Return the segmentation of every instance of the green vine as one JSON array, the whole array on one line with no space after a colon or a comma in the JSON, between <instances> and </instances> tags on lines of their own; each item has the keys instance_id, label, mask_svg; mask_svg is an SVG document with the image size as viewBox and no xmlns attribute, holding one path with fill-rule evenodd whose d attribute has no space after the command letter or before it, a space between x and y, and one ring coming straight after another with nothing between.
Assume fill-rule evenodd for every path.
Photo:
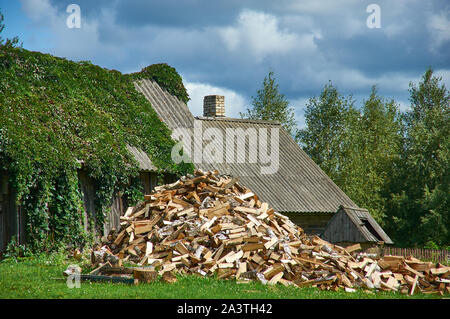
<instances>
[{"instance_id":1,"label":"green vine","mask_svg":"<svg viewBox=\"0 0 450 319\"><path fill-rule=\"evenodd\" d=\"M7 172L11 183L17 193L17 201L26 214L26 243L34 250L46 250L57 248L55 243L80 246L88 240L88 234L84 233L83 220L84 212L77 174L77 170L83 166L96 183L96 209L93 227L100 231L114 194L122 193L133 201L139 200L138 164L126 148L127 144L145 151L159 171L181 176L194 170L191 164L175 164L171 158L171 150L175 143L167 126L160 120L147 99L135 89L133 83L134 77L112 70L108 70L84 61L79 63L37 52L32 52L19 48L0 46L0 169ZM161 69L152 68L151 78L159 78L169 91L174 87L172 82L160 79L173 79L175 75L167 76L166 67ZM140 77L148 76L145 71ZM157 76L158 69L163 73Z\"/></svg>"},{"instance_id":2,"label":"green vine","mask_svg":"<svg viewBox=\"0 0 450 319\"><path fill-rule=\"evenodd\" d=\"M162 87L166 89L170 93L178 98L186 104L190 99L186 90L183 84L181 76L177 73L176 69L164 63L150 65L144 68L140 72L134 73L129 75L132 79L137 80L145 78L154 80Z\"/></svg>"}]
</instances>

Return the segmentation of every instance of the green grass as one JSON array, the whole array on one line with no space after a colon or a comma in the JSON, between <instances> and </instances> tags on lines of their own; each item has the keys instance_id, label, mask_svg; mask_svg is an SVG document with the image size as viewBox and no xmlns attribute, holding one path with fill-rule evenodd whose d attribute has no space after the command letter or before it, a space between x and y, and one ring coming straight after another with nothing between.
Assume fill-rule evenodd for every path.
<instances>
[{"instance_id":1,"label":"green grass","mask_svg":"<svg viewBox=\"0 0 450 319\"><path fill-rule=\"evenodd\" d=\"M370 294L360 290L354 293L323 291L313 287L304 288L286 287L279 285L273 287L265 286L257 282L246 284L238 284L232 280L220 280L213 278L205 278L193 275L185 276L179 276L177 282L173 284L158 282L147 284L134 285L81 282L81 288L68 288L65 281L56 279L62 278L62 272L69 264L73 264L77 262L65 260L60 256L41 257L24 258L20 260L6 259L0 262L0 298L34 298L54 299L65 298L120 298L135 299L139 298L152 299L209 299L213 298L230 299L257 299L262 298L275 299L370 299L441 298L440 296L419 294L412 296L407 296L397 293L379 292L375 294Z\"/></svg>"}]
</instances>

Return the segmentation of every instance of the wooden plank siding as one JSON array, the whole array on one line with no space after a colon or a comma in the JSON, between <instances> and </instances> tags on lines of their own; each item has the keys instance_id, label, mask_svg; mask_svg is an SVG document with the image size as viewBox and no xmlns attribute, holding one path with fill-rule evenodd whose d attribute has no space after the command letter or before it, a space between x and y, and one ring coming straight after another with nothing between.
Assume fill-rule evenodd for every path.
<instances>
[{"instance_id":1,"label":"wooden plank siding","mask_svg":"<svg viewBox=\"0 0 450 319\"><path fill-rule=\"evenodd\" d=\"M16 205L16 193L15 191L8 182L8 177L5 173L1 173L0 176L0 254L5 251L8 244L14 235L18 243L23 244L25 239L25 235L24 231L25 227L25 217L21 208Z\"/></svg>"},{"instance_id":2,"label":"wooden plank siding","mask_svg":"<svg viewBox=\"0 0 450 319\"><path fill-rule=\"evenodd\" d=\"M335 213L304 213L286 212L282 212L282 214L287 216L294 223L303 229L307 235L320 235L324 231L327 224L334 214Z\"/></svg>"},{"instance_id":3,"label":"wooden plank siding","mask_svg":"<svg viewBox=\"0 0 450 319\"><path fill-rule=\"evenodd\" d=\"M112 200L112 202L110 210L106 218L104 225L104 235L107 235L113 228L117 230L119 229L120 225L120 216L123 215L124 210L126 209L125 202L124 198L123 198L119 196L115 196Z\"/></svg>"},{"instance_id":4,"label":"wooden plank siding","mask_svg":"<svg viewBox=\"0 0 450 319\"><path fill-rule=\"evenodd\" d=\"M8 175L4 172L0 172L0 253L4 252L8 244L13 236L17 236L19 243L22 244L25 242L25 214L22 207L16 205L16 192L8 182ZM95 221L95 199L96 185L95 180L88 175L87 171L83 170L78 170L78 177L79 187L82 197L84 212L82 219L83 227L86 232L96 231L90 228L91 221ZM103 233L107 235L112 228L118 229L120 225L120 217L126 210L128 206L126 198L119 196L114 196L111 200L111 208L106 217L103 227ZM143 186L144 194L148 194L154 190L155 186L158 186L158 179L155 172L147 171L141 171L139 176ZM170 183L176 181L176 175L165 174L163 179L164 183ZM101 234L95 233L96 236Z\"/></svg>"},{"instance_id":5,"label":"wooden plank siding","mask_svg":"<svg viewBox=\"0 0 450 319\"><path fill-rule=\"evenodd\" d=\"M113 228L118 229L120 228L120 216L124 214L129 205L127 200L125 197L115 196L112 201L111 209L106 219L104 226L104 235L107 235ZM152 192L156 186L158 186L157 180L157 176L155 172L141 171L139 177L142 183L143 187L144 194L148 194ZM174 182L174 177L169 175L170 176L165 176L165 180L169 180L169 182Z\"/></svg>"},{"instance_id":6,"label":"wooden plank siding","mask_svg":"<svg viewBox=\"0 0 450 319\"><path fill-rule=\"evenodd\" d=\"M84 206L83 225L85 231L88 231L89 227L89 222L95 215L95 194L96 190L94 180L89 176L85 170L78 170L78 174L79 188L82 194L83 206Z\"/></svg>"},{"instance_id":7,"label":"wooden plank siding","mask_svg":"<svg viewBox=\"0 0 450 319\"><path fill-rule=\"evenodd\" d=\"M323 239L335 243L345 243L343 242L358 243L365 242L365 240L361 233L358 230L358 229L350 218L346 214L337 212L331 219L329 224L326 228L323 233Z\"/></svg>"}]
</instances>

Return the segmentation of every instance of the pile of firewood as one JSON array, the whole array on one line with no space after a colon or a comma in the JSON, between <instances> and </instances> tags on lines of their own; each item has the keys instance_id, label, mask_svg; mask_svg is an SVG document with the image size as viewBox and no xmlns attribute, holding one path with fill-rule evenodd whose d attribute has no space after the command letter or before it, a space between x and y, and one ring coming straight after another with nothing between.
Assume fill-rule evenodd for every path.
<instances>
[{"instance_id":1,"label":"pile of firewood","mask_svg":"<svg viewBox=\"0 0 450 319\"><path fill-rule=\"evenodd\" d=\"M116 273L126 277L134 274L134 280L147 282L155 280L160 276L169 283L176 280L175 274L197 274L203 276L217 275L218 279L235 278L239 283L257 280L269 285L315 286L324 289L353 291L358 288L399 291L403 293L425 292L446 293L450 292L450 267L422 262L417 259L389 256L376 260L362 256L354 256L350 253L360 249L359 244L346 249L329 243L316 236L307 236L302 229L294 224L285 216L276 212L266 202L261 202L256 194L238 183L238 179L219 175L217 171L211 172L196 171L194 176L183 177L173 184L156 187L155 192L145 196L145 202L129 208L121 219L120 229L114 230L103 240L103 247L92 251L92 262L96 268L91 275ZM124 267L126 263L137 267Z\"/></svg>"}]
</instances>

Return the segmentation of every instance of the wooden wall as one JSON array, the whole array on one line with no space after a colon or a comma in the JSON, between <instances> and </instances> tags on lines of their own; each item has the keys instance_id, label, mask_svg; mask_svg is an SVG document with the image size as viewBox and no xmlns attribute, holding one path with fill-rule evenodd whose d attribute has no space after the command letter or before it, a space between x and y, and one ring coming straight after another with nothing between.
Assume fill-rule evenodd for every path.
<instances>
[{"instance_id":1,"label":"wooden wall","mask_svg":"<svg viewBox=\"0 0 450 319\"><path fill-rule=\"evenodd\" d=\"M334 243L362 243L367 241L362 235L358 229L347 215L343 210L339 210L330 222L326 229L322 235L322 238L327 241Z\"/></svg>"},{"instance_id":2,"label":"wooden wall","mask_svg":"<svg viewBox=\"0 0 450 319\"><path fill-rule=\"evenodd\" d=\"M124 211L126 210L127 206L124 202L125 202L124 198L123 198L119 196L115 196L112 200L111 210L110 211L106 218L104 226L104 235L107 235L113 228L117 230L120 226L120 216L123 215Z\"/></svg>"},{"instance_id":3,"label":"wooden wall","mask_svg":"<svg viewBox=\"0 0 450 319\"><path fill-rule=\"evenodd\" d=\"M89 229L89 222L94 215L95 211L95 196L96 188L94 179L88 176L87 172L79 169L78 176L81 190L83 197L83 202L85 210L84 223L84 227L87 232ZM111 200L111 207L110 211L106 217L103 227L103 234L108 234L112 228L119 229L120 223L120 217L125 212L128 207L127 199L116 194ZM141 172L139 177L144 187L144 193L147 194L151 192L157 184L156 174L148 172Z\"/></svg>"},{"instance_id":4,"label":"wooden wall","mask_svg":"<svg viewBox=\"0 0 450 319\"><path fill-rule=\"evenodd\" d=\"M153 191L155 186L157 186L157 176L155 173L149 172L140 172L140 179L144 187L144 194L149 194Z\"/></svg>"},{"instance_id":5,"label":"wooden wall","mask_svg":"<svg viewBox=\"0 0 450 319\"><path fill-rule=\"evenodd\" d=\"M95 199L95 195L97 190L95 180L89 176L85 170L78 170L78 177L80 190L82 194L83 204L85 212L83 218L83 225L85 231L95 232L95 235L103 235L97 233L95 229L91 229L90 224L91 226L92 221L95 221L95 212L96 208ZM124 209L123 201L120 196L116 196L111 199L111 208L108 214L105 219L105 223L103 226L103 233L106 234L113 228L117 228L120 223L120 216Z\"/></svg>"},{"instance_id":6,"label":"wooden wall","mask_svg":"<svg viewBox=\"0 0 450 319\"><path fill-rule=\"evenodd\" d=\"M15 191L8 182L8 176L4 173L0 173L0 253L4 252L8 243L10 242L13 236L15 236L19 244L23 244L24 242L25 217L21 208L16 205L16 193Z\"/></svg>"},{"instance_id":7,"label":"wooden wall","mask_svg":"<svg viewBox=\"0 0 450 319\"><path fill-rule=\"evenodd\" d=\"M89 177L86 171L82 170L78 170L78 174L79 188L82 194L82 198L83 202L84 210L83 222L84 230L87 231L89 230L89 221L94 217L95 211L95 183L93 179Z\"/></svg>"},{"instance_id":8,"label":"wooden wall","mask_svg":"<svg viewBox=\"0 0 450 319\"><path fill-rule=\"evenodd\" d=\"M307 235L320 235L324 231L327 224L334 214L335 213L281 213L285 215L290 218L290 220L303 229Z\"/></svg>"},{"instance_id":9,"label":"wooden wall","mask_svg":"<svg viewBox=\"0 0 450 319\"><path fill-rule=\"evenodd\" d=\"M0 253L4 252L5 248L15 234L18 237L19 243L24 243L25 215L21 207L16 205L16 193L9 184L7 174L0 172ZM85 212L83 218L83 226L86 231L94 231L90 228L91 220L95 220L95 199L96 185L94 179L88 176L87 172L79 169L78 173L79 185L82 196L83 204ZM120 224L120 217L125 212L128 207L127 199L120 196L115 196L111 201L111 209L103 226L104 235L114 228L118 229ZM152 172L140 172L140 178L144 187L144 193L147 194L153 191L154 187L158 186L157 175ZM176 176L168 175L164 177L164 183L170 183L176 180Z\"/></svg>"},{"instance_id":10,"label":"wooden wall","mask_svg":"<svg viewBox=\"0 0 450 319\"><path fill-rule=\"evenodd\" d=\"M118 229L120 228L120 216L124 214L129 205L126 198L118 196L115 196L112 200L111 210L106 219L104 227L104 235L107 235L113 228ZM150 194L154 189L154 187L158 185L157 180L157 175L152 172L146 172L142 171L139 176L144 188L144 194ZM169 177L170 181L172 179Z\"/></svg>"},{"instance_id":11,"label":"wooden wall","mask_svg":"<svg viewBox=\"0 0 450 319\"><path fill-rule=\"evenodd\" d=\"M7 176L0 173L0 252L4 251L6 247L8 239L7 236L6 222L7 205L7 201L8 191L6 181L7 183Z\"/></svg>"}]
</instances>

